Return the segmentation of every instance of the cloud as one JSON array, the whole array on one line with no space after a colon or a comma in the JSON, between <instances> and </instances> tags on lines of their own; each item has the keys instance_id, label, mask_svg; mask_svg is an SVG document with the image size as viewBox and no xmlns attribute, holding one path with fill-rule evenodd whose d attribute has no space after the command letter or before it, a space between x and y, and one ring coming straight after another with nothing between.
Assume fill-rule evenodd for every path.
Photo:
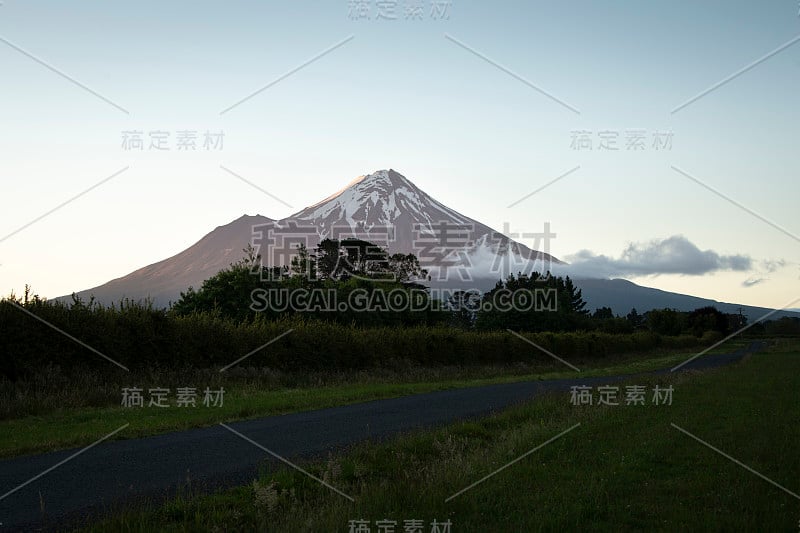
<instances>
[{"instance_id":1,"label":"cloud","mask_svg":"<svg viewBox=\"0 0 800 533\"><path fill-rule=\"evenodd\" d=\"M471 275L475 278L505 278L510 274L551 271L555 275L568 275L574 278L608 279L617 277L626 278L664 275L669 274L700 276L720 271L741 272L749 276L740 284L747 289L770 280L769 274L795 263L788 263L784 260L756 260L747 255L738 254L724 255L712 250L702 250L681 234L665 238L629 244L619 257L612 257L583 249L575 254L563 257L568 263L564 264L553 263L539 259L534 260L515 253L505 256L498 256L493 248L485 242L470 250L461 250L450 258L457 263L467 265ZM432 276L436 279L438 267L428 267Z\"/></svg>"},{"instance_id":2,"label":"cloud","mask_svg":"<svg viewBox=\"0 0 800 533\"><path fill-rule=\"evenodd\" d=\"M742 287L749 288L755 286L771 279L767 275L775 272L780 269L786 267L788 263L782 259L777 260L763 260L759 262L759 267L754 274L749 277L742 282Z\"/></svg>"},{"instance_id":3,"label":"cloud","mask_svg":"<svg viewBox=\"0 0 800 533\"><path fill-rule=\"evenodd\" d=\"M566 257L570 264L565 270L571 275L601 278L620 276L653 276L663 274L702 275L722 270L746 272L752 270L754 262L748 255L722 255L712 250L701 250L684 236L675 235L664 239L655 239L642 243L631 243L618 258L595 254L588 250L582 250L573 255ZM779 262L768 262L775 268L780 267Z\"/></svg>"},{"instance_id":4,"label":"cloud","mask_svg":"<svg viewBox=\"0 0 800 533\"><path fill-rule=\"evenodd\" d=\"M778 260L762 260L760 264L762 270L768 273L772 273L781 268L785 267L787 263L782 259Z\"/></svg>"}]
</instances>

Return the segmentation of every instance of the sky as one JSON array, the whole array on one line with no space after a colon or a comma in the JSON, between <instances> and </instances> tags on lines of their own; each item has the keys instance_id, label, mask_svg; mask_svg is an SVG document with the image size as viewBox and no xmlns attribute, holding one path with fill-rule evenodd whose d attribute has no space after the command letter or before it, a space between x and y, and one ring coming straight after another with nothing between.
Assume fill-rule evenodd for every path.
<instances>
[{"instance_id":1,"label":"sky","mask_svg":"<svg viewBox=\"0 0 800 533\"><path fill-rule=\"evenodd\" d=\"M180 252L210 231L245 214L282 218L320 200L360 175L392 167L442 203L492 227L518 233L541 231L547 221L555 235L549 251L585 273L630 279L642 285L742 304L781 308L800 296L800 232L797 140L800 111L800 22L798 2L582 2L350 1L76 3L3 0L0 4L0 196L0 293L20 292L27 283L41 296L54 297L93 287ZM195 150L179 149L179 137L196 131ZM130 131L142 131L143 150L130 144ZM149 147L161 132L166 132L163 151ZM268 192L259 192L225 168Z\"/></svg>"}]
</instances>

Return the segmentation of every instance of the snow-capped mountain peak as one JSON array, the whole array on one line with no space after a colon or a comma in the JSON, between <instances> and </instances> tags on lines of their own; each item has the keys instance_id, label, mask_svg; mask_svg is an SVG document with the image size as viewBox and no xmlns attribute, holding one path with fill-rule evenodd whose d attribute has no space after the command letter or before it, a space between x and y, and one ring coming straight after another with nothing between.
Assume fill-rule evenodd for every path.
<instances>
[{"instance_id":1,"label":"snow-capped mountain peak","mask_svg":"<svg viewBox=\"0 0 800 533\"><path fill-rule=\"evenodd\" d=\"M289 217L293 220L311 222L320 225L326 235L330 233L332 225L368 229L386 226L394 226L400 220L430 226L438 222L445 221L463 224L468 223L470 219L436 201L396 171L389 169L358 177L344 188L323 200Z\"/></svg>"},{"instance_id":2,"label":"snow-capped mountain peak","mask_svg":"<svg viewBox=\"0 0 800 533\"><path fill-rule=\"evenodd\" d=\"M441 266L474 261L483 265L488 262L492 268L498 262L493 259L500 256L509 266L501 275L529 269L532 262L538 262L538 268L542 269L543 261L561 263L545 253L534 251L510 239L501 233L454 210L437 201L395 170L381 170L358 177L341 190L287 218L275 223L282 229L299 227L314 228L319 239L354 237L365 239L387 248L390 253L414 253L425 268L434 269ZM309 249L317 244L308 242Z\"/></svg>"}]
</instances>

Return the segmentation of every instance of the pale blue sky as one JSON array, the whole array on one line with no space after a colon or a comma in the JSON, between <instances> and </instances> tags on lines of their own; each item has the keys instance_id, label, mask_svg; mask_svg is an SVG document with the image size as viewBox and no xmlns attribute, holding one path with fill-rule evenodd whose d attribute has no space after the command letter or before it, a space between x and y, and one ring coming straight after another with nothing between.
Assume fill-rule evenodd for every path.
<instances>
[{"instance_id":1,"label":"pale blue sky","mask_svg":"<svg viewBox=\"0 0 800 533\"><path fill-rule=\"evenodd\" d=\"M447 8L448 20L433 19L429 0L424 0L423 20L404 20L405 0L397 0L397 20L375 20L376 2L369 2L371 20L352 20L348 2L184 2L78 3L3 0L0 15L0 64L4 75L0 90L0 238L124 167L127 171L0 244L0 292L20 291L26 282L49 298L94 286L181 251L212 229L246 213L281 218L332 193L358 175L393 167L445 204L500 230L507 221L515 231L539 231L547 220L558 235L550 249L559 258L584 249L616 258L629 243L682 235L703 250L787 263L775 272L721 272L697 277L670 275L633 279L644 285L755 305L780 306L800 295L800 243L671 170L677 166L797 236L800 232L797 134L800 115L800 41L677 112L670 110L799 35L798 2L469 2L453 0ZM164 152L121 150L122 130L170 130L173 150ZM225 131L222 151L177 152L173 137L181 129ZM620 151L576 151L570 147L572 130L599 131L618 130ZM444 37L449 35L577 109L576 114ZM225 114L221 111L349 36L351 40ZM128 115L49 70L11 46L25 50L127 110ZM648 133L648 149L633 152L624 148L624 131L641 127ZM254 190L221 170L223 164L293 206L294 210ZM673 149L654 151L649 138L656 129L673 131ZM578 171L510 209L508 205L579 164ZM769 278L747 289L741 284L747 278Z\"/></svg>"}]
</instances>

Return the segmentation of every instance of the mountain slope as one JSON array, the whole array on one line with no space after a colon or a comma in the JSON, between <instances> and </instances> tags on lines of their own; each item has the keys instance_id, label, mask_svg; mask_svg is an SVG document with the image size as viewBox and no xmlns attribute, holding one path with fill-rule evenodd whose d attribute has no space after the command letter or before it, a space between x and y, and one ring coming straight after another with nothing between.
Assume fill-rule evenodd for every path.
<instances>
[{"instance_id":1,"label":"mountain slope","mask_svg":"<svg viewBox=\"0 0 800 533\"><path fill-rule=\"evenodd\" d=\"M78 294L87 299L91 294L101 303L112 303L124 298L141 299L150 297L158 306L166 306L190 286L199 287L203 281L243 256L242 249L253 243L267 265L288 265L299 241L312 250L323 238L358 237L384 247L391 253L415 253L423 266L437 276L450 275L449 268L459 267L460 272L471 269L473 277L489 273L494 280L519 270L530 270L536 265L562 262L546 253L534 251L479 222L465 216L437 201L394 170L383 170L358 178L336 193L284 219L278 221L262 216L244 216L226 225L219 227L179 254ZM503 268L493 273L486 267L487 257Z\"/></svg>"},{"instance_id":2,"label":"mountain slope","mask_svg":"<svg viewBox=\"0 0 800 533\"><path fill-rule=\"evenodd\" d=\"M593 310L599 307L610 307L616 315L624 316L634 307L640 313L653 309L669 308L681 311L691 311L701 307L712 306L725 313L738 314L740 310L752 322L764 316L772 310L767 308L729 303L688 295L664 291L659 289L641 286L625 279L580 279L575 282L581 289L588 308ZM778 319L785 316L790 317L800 317L800 313L789 310L774 312L768 319Z\"/></svg>"},{"instance_id":3,"label":"mountain slope","mask_svg":"<svg viewBox=\"0 0 800 533\"><path fill-rule=\"evenodd\" d=\"M136 300L151 298L156 306L167 306L170 301L177 301L181 291L185 291L189 286L199 287L203 281L243 257L243 249L247 246L252 225L274 223L272 219L258 215L252 216L245 215L230 223L216 228L190 247L174 256L142 268L97 287L77 293L80 297L87 299L93 295L97 301L104 304L116 303L125 298Z\"/></svg>"}]
</instances>

